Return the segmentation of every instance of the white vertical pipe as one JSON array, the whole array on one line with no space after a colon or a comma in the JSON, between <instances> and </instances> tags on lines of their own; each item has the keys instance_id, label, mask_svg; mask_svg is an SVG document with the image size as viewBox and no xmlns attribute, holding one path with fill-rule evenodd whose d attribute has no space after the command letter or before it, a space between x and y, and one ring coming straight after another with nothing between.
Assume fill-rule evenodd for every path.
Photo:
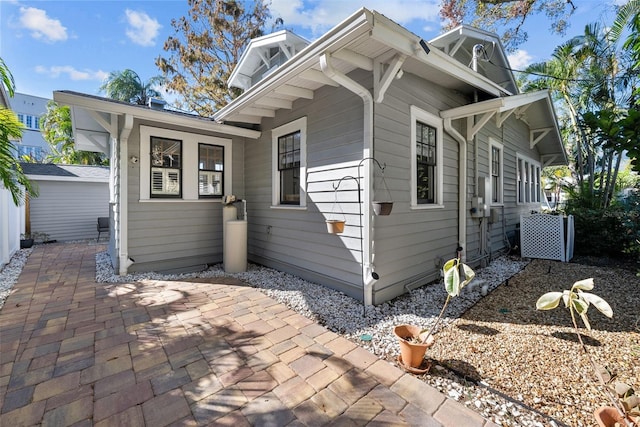
<instances>
[{"instance_id":1,"label":"white vertical pipe","mask_svg":"<svg viewBox=\"0 0 640 427\"><path fill-rule=\"evenodd\" d=\"M373 156L373 98L370 92L365 88L345 75L335 70L331 64L330 53L325 53L320 56L320 65L322 72L334 81L362 98L364 106L363 153L363 160ZM362 278L364 289L364 305L372 305L373 284L375 281L372 277L372 244L373 236L371 212L371 198L373 182L371 178L371 162L368 161L364 163L364 180L367 184L364 188L363 207L363 225L362 223L363 234L362 238L366 243L362 257Z\"/></svg>"}]
</instances>

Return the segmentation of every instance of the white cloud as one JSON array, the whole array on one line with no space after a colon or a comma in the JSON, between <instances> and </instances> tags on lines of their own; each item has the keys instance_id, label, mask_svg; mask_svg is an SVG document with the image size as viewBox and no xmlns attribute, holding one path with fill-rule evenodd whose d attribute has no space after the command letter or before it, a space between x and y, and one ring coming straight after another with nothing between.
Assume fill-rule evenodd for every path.
<instances>
[{"instance_id":1,"label":"white cloud","mask_svg":"<svg viewBox=\"0 0 640 427\"><path fill-rule=\"evenodd\" d=\"M520 49L511 54L509 54L507 58L512 69L518 70L522 70L533 62L533 57L525 50Z\"/></svg>"},{"instance_id":2,"label":"white cloud","mask_svg":"<svg viewBox=\"0 0 640 427\"><path fill-rule=\"evenodd\" d=\"M55 78L65 75L72 80L77 81L91 80L102 81L110 74L101 70L96 71L90 70L80 70L76 69L72 66L67 65L65 66L55 66L47 67L39 65L35 67L35 71L39 74L44 74L50 77Z\"/></svg>"},{"instance_id":3,"label":"white cloud","mask_svg":"<svg viewBox=\"0 0 640 427\"><path fill-rule=\"evenodd\" d=\"M128 26L126 33L127 37L134 43L144 46L153 46L155 43L155 38L157 37L162 26L155 18L152 18L144 12L138 12L127 9L125 12Z\"/></svg>"},{"instance_id":4,"label":"white cloud","mask_svg":"<svg viewBox=\"0 0 640 427\"><path fill-rule=\"evenodd\" d=\"M67 32L67 28L63 26L59 20L48 17L46 11L44 10L31 7L20 7L20 17L19 21L21 26L31 31L31 35L36 39L41 39L47 42L65 41L68 37Z\"/></svg>"},{"instance_id":5,"label":"white cloud","mask_svg":"<svg viewBox=\"0 0 640 427\"><path fill-rule=\"evenodd\" d=\"M273 18L283 18L285 28L295 26L309 29L316 35L320 35L349 16L361 7L376 11L398 23L404 25L414 21L433 24L439 22L439 0L418 1L414 0L374 0L364 1L312 0L308 1L298 0L272 0L270 8Z\"/></svg>"}]
</instances>

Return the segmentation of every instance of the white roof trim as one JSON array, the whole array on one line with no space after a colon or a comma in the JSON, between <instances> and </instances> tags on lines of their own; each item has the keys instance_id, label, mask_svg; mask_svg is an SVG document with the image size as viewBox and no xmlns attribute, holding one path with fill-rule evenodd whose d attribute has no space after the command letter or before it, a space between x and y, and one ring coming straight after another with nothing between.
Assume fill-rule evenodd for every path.
<instances>
[{"instance_id":1,"label":"white roof trim","mask_svg":"<svg viewBox=\"0 0 640 427\"><path fill-rule=\"evenodd\" d=\"M28 174L26 175L30 180L39 181L49 181L72 182L78 182L101 183L109 183L109 177L100 178L98 177L70 177L51 175L46 175Z\"/></svg>"},{"instance_id":2,"label":"white roof trim","mask_svg":"<svg viewBox=\"0 0 640 427\"><path fill-rule=\"evenodd\" d=\"M97 98L90 95L60 91L54 91L54 100L60 104L81 107L93 111L97 111L122 115L128 114L136 118L163 122L168 124L189 127L205 131L217 132L229 135L256 139L260 137L261 132L229 125L222 124L195 116L191 117L186 115L173 114L167 111L155 110L135 105L130 105L115 101Z\"/></svg>"},{"instance_id":3,"label":"white roof trim","mask_svg":"<svg viewBox=\"0 0 640 427\"><path fill-rule=\"evenodd\" d=\"M368 37L393 49L408 57L412 57L441 71L469 85L495 96L512 95L507 90L484 76L475 72L458 61L435 48L427 55L418 44L422 39L383 15L365 8L361 8L321 37L306 47L283 65L217 112L214 117L219 123L228 120L240 121L245 108L250 107L261 98L269 97L274 91L297 99L303 97L296 91L283 92L279 89L308 69L318 64L320 55L328 53L335 57L349 62L357 67L369 70L373 69L373 59L361 55L357 52L345 51L345 47L361 37ZM305 98L312 99L312 91L306 89Z\"/></svg>"},{"instance_id":4,"label":"white roof trim","mask_svg":"<svg viewBox=\"0 0 640 427\"><path fill-rule=\"evenodd\" d=\"M488 100L453 108L448 110L444 110L439 113L442 118L449 118L454 120L493 111L500 113L531 104L542 99L549 97L549 93L546 89L541 91L533 92Z\"/></svg>"}]
</instances>

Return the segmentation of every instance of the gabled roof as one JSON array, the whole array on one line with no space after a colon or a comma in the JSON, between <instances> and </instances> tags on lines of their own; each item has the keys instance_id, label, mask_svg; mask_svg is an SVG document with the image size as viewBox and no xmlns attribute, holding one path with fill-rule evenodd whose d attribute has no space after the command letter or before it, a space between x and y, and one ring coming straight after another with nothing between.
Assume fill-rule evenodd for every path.
<instances>
[{"instance_id":1,"label":"gabled roof","mask_svg":"<svg viewBox=\"0 0 640 427\"><path fill-rule=\"evenodd\" d=\"M22 170L30 179L41 180L55 180L74 181L97 182L108 182L110 170L108 166L78 165L48 164L34 163L21 163Z\"/></svg>"},{"instance_id":2,"label":"gabled roof","mask_svg":"<svg viewBox=\"0 0 640 427\"><path fill-rule=\"evenodd\" d=\"M493 33L465 25L461 25L429 41L430 45L438 48L448 55L456 59L462 63L471 66L473 59L474 46L481 46L477 62L477 71L494 81L511 93L515 94L519 91L499 37Z\"/></svg>"},{"instance_id":3,"label":"gabled roof","mask_svg":"<svg viewBox=\"0 0 640 427\"><path fill-rule=\"evenodd\" d=\"M498 98L441 111L441 117L453 120L465 118L478 115L482 115L466 139L471 139L476 132L490 120L494 118L499 128L509 116L513 115L527 124L530 130L529 145L531 149L536 148L540 154L544 166L567 165L567 160L561 137L557 125L557 119L549 90L542 90L511 96Z\"/></svg>"},{"instance_id":4,"label":"gabled roof","mask_svg":"<svg viewBox=\"0 0 640 427\"><path fill-rule=\"evenodd\" d=\"M249 43L230 76L228 82L228 87L237 87L245 90L252 86L252 80L260 69L264 67L268 71L271 67L280 65L271 64L271 56L270 52L271 48L276 47L286 56L284 62L290 59L310 43L310 42L288 30L283 30L277 32L253 39Z\"/></svg>"},{"instance_id":5,"label":"gabled roof","mask_svg":"<svg viewBox=\"0 0 640 427\"><path fill-rule=\"evenodd\" d=\"M302 98L313 99L314 91L325 85L337 86L335 82L322 73L320 65L320 56L330 54L337 72L347 74L357 69L372 71L375 64L384 64L392 61L398 56L407 57L403 62L402 69L444 87L468 94L478 91L483 98L512 94L482 74L474 72L464 64L435 48L428 55L420 44L427 45L421 38L377 12L362 8L309 45L291 59L253 86L214 115L217 121L237 122L259 124L264 117L273 117L278 109L291 109L294 101Z\"/></svg>"}]
</instances>

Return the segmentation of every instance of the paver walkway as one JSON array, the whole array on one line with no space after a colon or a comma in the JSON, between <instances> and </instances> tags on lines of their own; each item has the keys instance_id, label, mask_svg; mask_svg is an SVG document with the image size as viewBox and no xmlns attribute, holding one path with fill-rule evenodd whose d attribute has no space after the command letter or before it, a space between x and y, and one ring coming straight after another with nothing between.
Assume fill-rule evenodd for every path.
<instances>
[{"instance_id":1,"label":"paver walkway","mask_svg":"<svg viewBox=\"0 0 640 427\"><path fill-rule=\"evenodd\" d=\"M230 279L208 279L204 281L145 281L118 285L95 283L95 253L105 250L103 245L77 243L36 246L13 291L0 312L0 426L165 426L169 425L296 426L306 425L363 426L494 426L472 411L351 342L281 305L257 290Z\"/></svg>"}]
</instances>

